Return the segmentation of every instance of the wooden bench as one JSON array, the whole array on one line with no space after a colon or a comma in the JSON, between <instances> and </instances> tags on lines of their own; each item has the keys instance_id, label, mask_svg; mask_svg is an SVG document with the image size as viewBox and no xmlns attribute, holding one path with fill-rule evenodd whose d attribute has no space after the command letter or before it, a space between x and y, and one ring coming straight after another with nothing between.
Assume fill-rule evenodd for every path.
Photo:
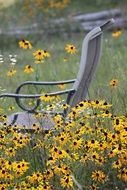
<instances>
[{"instance_id":1,"label":"wooden bench","mask_svg":"<svg viewBox=\"0 0 127 190\"><path fill-rule=\"evenodd\" d=\"M0 95L0 99L1 98L5 97L14 98L17 104L23 111L24 112L20 112L12 114L8 119L8 124L18 124L23 125L29 128L34 123L38 123L38 121L34 116L33 118L33 114L38 112L37 108L39 107L40 103L40 96L42 96L42 94L20 94L20 91L24 86L29 85L39 86L40 85L49 85L49 86L61 84L69 84L73 83L72 88L55 92L48 93L47 95L50 96L61 95L66 94L67 96L66 103L70 105L72 107L76 106L76 104L82 101L86 98L89 86L96 69L97 65L98 65L101 53L102 41L103 32L107 29L114 23L114 19L111 19L107 21L107 22L100 26L96 27L89 32L85 37L83 41L82 48L81 57L78 74L77 75L75 79L69 80L59 81L53 82L49 82L39 81L41 82L33 81L27 81L23 83L17 88L15 93L5 93ZM32 99L36 100L36 105L30 109L25 105L21 103L23 102L20 100L24 98L27 99ZM47 117L46 121L42 121L42 125L47 125L47 127L53 125L52 121ZM69 110L67 109L60 113L61 114L65 117L67 114ZM48 111L47 114L49 115Z\"/></svg>"}]
</instances>

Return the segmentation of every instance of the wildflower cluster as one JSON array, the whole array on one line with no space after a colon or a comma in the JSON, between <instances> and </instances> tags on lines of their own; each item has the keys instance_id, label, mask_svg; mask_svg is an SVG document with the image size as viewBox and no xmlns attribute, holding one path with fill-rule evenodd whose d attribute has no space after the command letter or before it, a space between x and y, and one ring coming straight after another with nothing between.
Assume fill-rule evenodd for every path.
<instances>
[{"instance_id":1,"label":"wildflower cluster","mask_svg":"<svg viewBox=\"0 0 127 190\"><path fill-rule=\"evenodd\" d=\"M89 100L80 102L77 106L71 108L66 119L62 115L56 114L50 117L54 123L52 127L48 125L48 130L43 127L43 122L38 123L31 125L31 133L25 133L22 126L7 126L4 119L0 132L1 147L0 145L1 153L0 161L1 163L1 171L0 175L1 187L10 188L14 187L14 189L54 189L63 189L61 188L70 189L82 188L91 189L104 189L105 187L108 189L113 188L111 189L126 187L127 177L127 155L126 151L127 141L127 131L126 127L127 123L127 116L114 116L110 110L112 105L111 105L105 101L99 100ZM41 113L35 115L35 117L43 121L44 117L48 117ZM62 106L67 108L69 107L64 105Z\"/></svg>"},{"instance_id":2,"label":"wildflower cluster","mask_svg":"<svg viewBox=\"0 0 127 190\"><path fill-rule=\"evenodd\" d=\"M42 14L43 11L43 14L48 15L49 15L53 10L55 15L56 13L56 11L61 10L63 10L70 4L71 0L51 0L53 1L47 0L48 1L41 0L37 0L33 1L29 0L24 0L21 5L22 5L22 7L24 11L24 14L26 11L28 17L29 16L35 18L38 13Z\"/></svg>"},{"instance_id":3,"label":"wildflower cluster","mask_svg":"<svg viewBox=\"0 0 127 190\"><path fill-rule=\"evenodd\" d=\"M19 46L24 49L31 49L32 47L31 43L27 40L22 39L24 40L19 41Z\"/></svg>"},{"instance_id":4,"label":"wildflower cluster","mask_svg":"<svg viewBox=\"0 0 127 190\"><path fill-rule=\"evenodd\" d=\"M16 188L16 179L18 183L18 181L26 172L29 168L29 162L24 160L23 157L20 161L16 156L18 151L20 151L26 146L27 146L30 140L30 138L28 134L23 134L17 131L19 130L18 126L12 127L14 126L7 126L5 122L6 117L3 118L5 118L3 124L1 122L0 127L0 189L13 189L13 184Z\"/></svg>"},{"instance_id":5,"label":"wildflower cluster","mask_svg":"<svg viewBox=\"0 0 127 190\"><path fill-rule=\"evenodd\" d=\"M72 189L84 189L88 190L105 189L125 189L127 185L127 154L126 150L127 146L127 116L114 115L112 112L112 105L103 100L89 100L80 102L79 104L72 108L66 103L59 102L60 98L59 96L48 96L48 94L43 94L40 98L43 108L47 102L47 111L51 111L56 112L51 115L42 113L42 112L34 114L33 118L38 120L38 123L33 123L28 129L28 126L8 125L6 121L7 119L6 115L2 114L0 116L0 189L5 190L20 190L18 189L27 190L35 190ZM35 62L34 66L36 67L40 63L44 63L44 61L52 55L46 50L40 49L32 52ZM7 74L10 78L16 74L16 55L10 55L10 69ZM32 50L32 44L27 40L21 40L19 43L20 47L24 49ZM77 51L76 47L72 44L68 44L64 47L67 54L75 54ZM24 69L25 74L34 73L35 69L30 65L26 65ZM109 86L114 89L118 84L118 80L115 78L109 81ZM66 118L59 114L58 115L57 109L66 110L68 114ZM65 84L61 84L56 87L63 90L66 86ZM9 106L8 111L12 111L16 108L14 106ZM0 54L0 64L3 64L3 56ZM30 107L34 102L29 102ZM65 57L65 62L68 60Z\"/></svg>"},{"instance_id":6,"label":"wildflower cluster","mask_svg":"<svg viewBox=\"0 0 127 190\"><path fill-rule=\"evenodd\" d=\"M51 53L50 55L49 51L41 49L37 49L39 50L34 51L32 54L34 58L34 63L37 65L43 63L45 63L45 60L51 56ZM20 43L19 44L20 48L25 49L32 49L32 46L30 41L26 40L22 40L18 42ZM67 44L65 47L65 51L69 54L75 54L77 51L76 47L72 44ZM26 65L24 69L24 72L28 74L33 73L35 70L33 66L31 65ZM12 69L8 71L7 75L10 76L14 76L16 72L16 70L14 69ZM62 89L64 85L60 85L61 90ZM64 61L65 63L67 60L67 58L65 58Z\"/></svg>"},{"instance_id":7,"label":"wildflower cluster","mask_svg":"<svg viewBox=\"0 0 127 190\"><path fill-rule=\"evenodd\" d=\"M44 58L50 57L50 53L46 50L45 50L40 49L34 52L33 53L34 59L35 57L35 62L33 63L37 64L42 63L44 62ZM32 49L32 46L30 41L26 40L22 40L18 42L20 43L19 44L20 48L27 49ZM24 69L24 72L28 74L33 73L34 72L34 68L30 65L26 65ZM15 71L11 71L11 73L13 72Z\"/></svg>"},{"instance_id":8,"label":"wildflower cluster","mask_svg":"<svg viewBox=\"0 0 127 190\"><path fill-rule=\"evenodd\" d=\"M40 63L44 61L44 58L50 57L50 53L46 50L38 50L34 52L33 55L36 61L35 62L36 64Z\"/></svg>"}]
</instances>

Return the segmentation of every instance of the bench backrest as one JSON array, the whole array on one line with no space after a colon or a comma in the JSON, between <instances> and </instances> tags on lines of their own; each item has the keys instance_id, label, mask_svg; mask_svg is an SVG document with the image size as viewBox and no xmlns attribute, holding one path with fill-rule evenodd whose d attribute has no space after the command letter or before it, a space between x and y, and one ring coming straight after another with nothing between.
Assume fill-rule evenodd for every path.
<instances>
[{"instance_id":1,"label":"bench backrest","mask_svg":"<svg viewBox=\"0 0 127 190\"><path fill-rule=\"evenodd\" d=\"M67 98L67 103L72 107L73 107L78 103L82 101L86 98L88 91L89 86L96 69L97 65L98 65L101 53L102 41L103 30L107 29L108 27L114 23L114 20L112 19L103 25L99 27L97 27L90 31L85 37L83 41L82 47L81 58L80 62L79 69L76 80L73 86L74 90L75 90L73 94L69 94Z\"/></svg>"}]
</instances>

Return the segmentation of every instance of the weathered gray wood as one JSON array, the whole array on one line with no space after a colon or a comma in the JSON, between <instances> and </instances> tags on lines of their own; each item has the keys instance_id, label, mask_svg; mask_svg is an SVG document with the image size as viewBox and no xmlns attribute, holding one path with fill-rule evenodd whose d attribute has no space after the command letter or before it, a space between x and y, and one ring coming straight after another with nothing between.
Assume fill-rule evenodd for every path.
<instances>
[{"instance_id":1,"label":"weathered gray wood","mask_svg":"<svg viewBox=\"0 0 127 190\"><path fill-rule=\"evenodd\" d=\"M52 116L47 113L43 118L44 119L40 118L37 118L34 116L35 115L27 112L18 112L18 113L10 115L8 118L7 125L18 125L19 127L21 126L22 128L27 130L32 129L32 125L35 124L39 125L40 128L41 126L44 130L48 130L54 127L54 123L51 117ZM14 123L14 119L16 116L16 120Z\"/></svg>"},{"instance_id":2,"label":"weathered gray wood","mask_svg":"<svg viewBox=\"0 0 127 190\"><path fill-rule=\"evenodd\" d=\"M106 19L117 17L121 16L122 15L122 11L119 9L110 9L112 10L107 10L93 13L83 14L77 15L73 17L73 20L82 22L87 21L87 22L90 21L94 21Z\"/></svg>"},{"instance_id":3,"label":"weathered gray wood","mask_svg":"<svg viewBox=\"0 0 127 190\"><path fill-rule=\"evenodd\" d=\"M101 52L101 48L102 34L103 32L100 27L97 27L88 33L83 42L82 49L81 59L80 64L79 71L75 82L73 87L75 90L76 91L70 101L70 105L73 107L74 106L85 99L88 92L89 86L96 69L97 65L99 62L99 60Z\"/></svg>"},{"instance_id":4,"label":"weathered gray wood","mask_svg":"<svg viewBox=\"0 0 127 190\"><path fill-rule=\"evenodd\" d=\"M92 30L95 26L100 25L101 25L108 20L106 19L102 20L100 20L88 22L81 22L81 26L82 30L87 31L88 31ZM111 30L115 30L119 28L123 29L121 28L127 28L127 17L121 17L123 18L119 18L115 19L115 23L114 24L110 29Z\"/></svg>"}]
</instances>

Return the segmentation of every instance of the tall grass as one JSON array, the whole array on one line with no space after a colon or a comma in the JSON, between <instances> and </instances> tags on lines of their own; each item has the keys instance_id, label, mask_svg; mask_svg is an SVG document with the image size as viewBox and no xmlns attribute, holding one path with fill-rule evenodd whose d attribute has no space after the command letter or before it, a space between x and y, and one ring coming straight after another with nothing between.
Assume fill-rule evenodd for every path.
<instances>
[{"instance_id":1,"label":"tall grass","mask_svg":"<svg viewBox=\"0 0 127 190\"><path fill-rule=\"evenodd\" d=\"M73 34L70 39L66 38L67 37L61 35L59 39L50 37L47 42L47 40L43 38L35 43L29 36L28 38L31 42L34 47L30 50L26 50L20 49L18 45L18 40L16 43L12 43L8 45L12 48L9 50L5 48L0 50L3 57L4 61L1 65L1 73L0 77L1 83L1 89L6 89L6 92L14 92L17 86L22 82L28 80L51 81L63 80L75 78L77 74L79 66L81 53L82 41L85 35L83 32L77 35ZM89 98L96 99L98 98L103 99L110 101L112 100L115 105L119 107L119 113L125 112L123 113L126 114L126 69L126 57L127 59L126 50L126 31L123 31L121 36L118 38L113 38L111 32L105 32L102 47L102 53L101 58L91 85L89 91ZM51 57L45 60L43 64L35 65L34 60L32 53L38 49L45 49L49 51L51 55ZM17 62L15 66L17 73L12 77L7 77L6 73L11 67L9 58L9 54L17 55ZM75 45L77 49L77 53L74 55L70 55L65 52L65 47L67 43L71 43ZM110 88L109 83L111 79L118 79L118 86L113 92ZM35 72L30 74L24 73L25 65L30 65L34 68ZM66 58L66 61L63 60Z\"/></svg>"}]
</instances>

